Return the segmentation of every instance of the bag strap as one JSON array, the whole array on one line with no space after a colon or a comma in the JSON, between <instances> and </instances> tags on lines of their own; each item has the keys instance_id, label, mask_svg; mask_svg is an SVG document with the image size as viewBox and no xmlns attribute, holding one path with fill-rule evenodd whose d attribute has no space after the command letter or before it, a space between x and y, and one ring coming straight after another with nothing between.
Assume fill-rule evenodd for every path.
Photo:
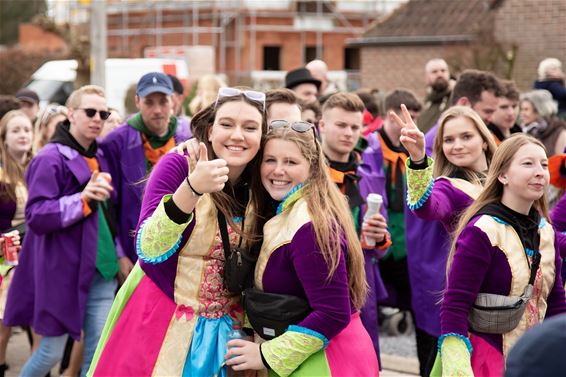
<instances>
[{"instance_id":1,"label":"bag strap","mask_svg":"<svg viewBox=\"0 0 566 377\"><path fill-rule=\"evenodd\" d=\"M534 251L534 253L532 259L530 275L529 282L528 284L533 285L535 280L536 276L540 263L541 259L541 255L539 251Z\"/></svg>"},{"instance_id":2,"label":"bag strap","mask_svg":"<svg viewBox=\"0 0 566 377\"><path fill-rule=\"evenodd\" d=\"M220 231L223 247L225 256L225 260L227 261L230 255L231 250L230 246L226 220L223 214L219 209L218 212L218 223Z\"/></svg>"},{"instance_id":3,"label":"bag strap","mask_svg":"<svg viewBox=\"0 0 566 377\"><path fill-rule=\"evenodd\" d=\"M227 227L227 223L224 214L218 209L218 223L219 227L224 250L225 254L225 260L227 260L231 253L231 249ZM245 216L243 215L241 225L242 229L244 229ZM241 247L243 237L240 237L239 243L238 247Z\"/></svg>"}]
</instances>

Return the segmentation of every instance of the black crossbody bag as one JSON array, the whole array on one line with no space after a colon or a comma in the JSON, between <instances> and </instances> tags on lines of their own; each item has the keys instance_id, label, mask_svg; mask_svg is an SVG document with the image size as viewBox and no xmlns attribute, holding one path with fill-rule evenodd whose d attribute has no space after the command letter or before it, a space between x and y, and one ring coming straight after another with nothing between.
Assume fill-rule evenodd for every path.
<instances>
[{"instance_id":1,"label":"black crossbody bag","mask_svg":"<svg viewBox=\"0 0 566 377\"><path fill-rule=\"evenodd\" d=\"M225 256L223 280L225 286L229 292L235 295L242 294L242 304L252 328L264 339L271 339L284 333L290 325L300 323L312 310L307 301L299 297L290 295L267 293L253 287L253 280L257 259L246 249L241 247L242 237L237 248L231 248L228 233L226 220L222 212L218 210L218 220ZM245 216L242 220L242 229L244 229Z\"/></svg>"},{"instance_id":2,"label":"black crossbody bag","mask_svg":"<svg viewBox=\"0 0 566 377\"><path fill-rule=\"evenodd\" d=\"M242 295L243 307L248 319L254 330L261 338L268 340L272 339L284 333L290 325L297 324L303 320L312 310L305 299L292 295L269 293L265 292L253 287L245 290Z\"/></svg>"},{"instance_id":3,"label":"black crossbody bag","mask_svg":"<svg viewBox=\"0 0 566 377\"><path fill-rule=\"evenodd\" d=\"M231 248L228 233L226 220L222 212L218 210L218 221L225 257L223 280L225 287L231 294L236 295L241 294L245 289L253 286L253 276L257 259L246 249L241 247L242 243L242 237L240 237L239 245L235 248ZM242 231L244 228L244 224L245 216L242 219Z\"/></svg>"}]
</instances>

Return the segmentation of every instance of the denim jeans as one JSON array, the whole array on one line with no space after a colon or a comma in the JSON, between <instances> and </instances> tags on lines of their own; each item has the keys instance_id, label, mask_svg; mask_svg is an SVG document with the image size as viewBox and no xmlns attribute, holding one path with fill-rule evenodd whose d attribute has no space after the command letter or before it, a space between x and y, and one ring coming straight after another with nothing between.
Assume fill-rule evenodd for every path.
<instances>
[{"instance_id":1,"label":"denim jeans","mask_svg":"<svg viewBox=\"0 0 566 377\"><path fill-rule=\"evenodd\" d=\"M108 314L112 305L117 284L116 279L106 280L97 272L96 272L92 282L87 300L85 316L83 328L84 332L84 360L81 369L81 376L85 376L89 368ZM27 361L23 367L20 375L24 377L35 376L45 376L61 359L64 351L67 335L51 337L43 337L38 348Z\"/></svg>"}]
</instances>

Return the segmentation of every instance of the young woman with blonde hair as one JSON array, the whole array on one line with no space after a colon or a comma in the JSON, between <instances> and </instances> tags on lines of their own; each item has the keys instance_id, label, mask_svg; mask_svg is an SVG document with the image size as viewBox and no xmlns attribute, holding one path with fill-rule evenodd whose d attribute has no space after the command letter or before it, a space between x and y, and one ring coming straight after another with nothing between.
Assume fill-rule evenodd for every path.
<instances>
[{"instance_id":1,"label":"young woman with blonde hair","mask_svg":"<svg viewBox=\"0 0 566 377\"><path fill-rule=\"evenodd\" d=\"M424 134L420 132L410 117L404 116L404 120L398 119L403 126L401 141L410 154L407 178L409 207L421 218L441 221L449 231L453 230L454 221L462 210L466 208L477 196L481 190L485 175L496 149L496 144L489 130L475 111L470 108L462 106L454 106L443 114L439 122L438 133L439 137L435 138L434 151L435 160L428 159L425 153Z\"/></svg>"},{"instance_id":2,"label":"young woman with blonde hair","mask_svg":"<svg viewBox=\"0 0 566 377\"><path fill-rule=\"evenodd\" d=\"M426 365L421 367L422 374L428 374L432 367L436 353L437 339L440 335L438 295L445 287L445 276L437 272L445 269L448 252L448 234L453 231L459 215L470 205L480 192L485 175L496 148L492 135L477 113L469 107L455 106L447 110L441 117L433 149L435 160L426 157L424 135L417 127L407 112L403 110L403 119L396 119L403 127L400 140L411 156L407 161L407 200L408 206L416 216L429 222L421 224L425 228L419 236L428 238L425 244L434 246L413 248L416 252L408 254L410 266L414 266L410 272L412 286L421 293L414 295L413 305L419 309L415 314L417 322L417 334L422 340L418 342L419 353L425 354L420 359L427 360ZM442 226L437 223L429 220L438 220Z\"/></svg>"},{"instance_id":3,"label":"young woman with blonde hair","mask_svg":"<svg viewBox=\"0 0 566 377\"><path fill-rule=\"evenodd\" d=\"M228 342L227 364L235 370L260 369L268 368L281 376L332 376L354 375L375 376L379 374L378 361L369 335L361 323L359 312L367 293L362 251L347 202L329 175L327 165L312 124L304 122L286 123L278 122L280 128L271 128L264 140L261 167L261 179L265 189L274 201L277 213L264 225L264 238L255 273L255 288L265 293L291 295L305 300L310 310L303 319L287 327L286 331L261 344L240 340ZM256 320L246 301L245 307L252 326Z\"/></svg>"},{"instance_id":4,"label":"young woman with blonde hair","mask_svg":"<svg viewBox=\"0 0 566 377\"><path fill-rule=\"evenodd\" d=\"M35 136L33 146L34 153L36 153L46 145L54 134L56 126L67 119L68 109L64 106L54 103L50 104L43 110L35 123Z\"/></svg>"},{"instance_id":5,"label":"young woman with blonde hair","mask_svg":"<svg viewBox=\"0 0 566 377\"><path fill-rule=\"evenodd\" d=\"M441 325L442 335L439 340L439 353L435 370L442 369L442 375L465 375L486 376L503 375L505 357L518 338L526 331L548 317L566 312L566 299L559 272L561 262L559 250L565 247L563 238L558 237L549 221L548 210L545 192L549 181L548 161L545 149L541 142L527 135L519 134L509 138L500 145L493 159L483 191L462 216L454 236L448 261L447 274L447 284L441 308Z\"/></svg>"},{"instance_id":6,"label":"young woman with blonde hair","mask_svg":"<svg viewBox=\"0 0 566 377\"><path fill-rule=\"evenodd\" d=\"M6 232L12 234L13 230L18 228L25 229L25 209L28 193L24 178L25 171L32 157L33 127L28 117L21 110L11 110L0 119L0 239ZM13 272L13 266L5 264L3 255L0 267L0 318L4 319L4 312L7 295ZM6 363L6 349L11 333L11 328L0 324L0 376L3 376L8 367Z\"/></svg>"}]
</instances>

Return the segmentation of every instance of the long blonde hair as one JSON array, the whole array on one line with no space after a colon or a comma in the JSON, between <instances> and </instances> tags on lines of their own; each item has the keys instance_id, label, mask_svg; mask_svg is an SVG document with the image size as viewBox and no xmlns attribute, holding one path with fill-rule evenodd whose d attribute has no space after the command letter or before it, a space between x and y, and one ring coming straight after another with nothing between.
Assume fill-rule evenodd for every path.
<instances>
[{"instance_id":1,"label":"long blonde hair","mask_svg":"<svg viewBox=\"0 0 566 377\"><path fill-rule=\"evenodd\" d=\"M458 226L453 236L452 242L447 264L447 274L452 263L457 241L462 231L479 210L489 204L496 203L502 199L504 185L498 180L499 176L508 170L518 150L522 147L529 144L534 144L546 150L543 144L538 140L525 134L515 134L500 144L493 158L486 181L484 188L479 196L462 215L459 221ZM533 205L539 212L544 217L550 222L546 193L545 191L540 199L535 201Z\"/></svg>"},{"instance_id":2,"label":"long blonde hair","mask_svg":"<svg viewBox=\"0 0 566 377\"><path fill-rule=\"evenodd\" d=\"M262 154L266 144L269 140L278 139L294 143L299 149L302 155L308 162L310 166L309 178L304 182L303 197L306 202L315 233L317 241L324 259L329 268L328 279L332 277L339 265L342 236L346 236L347 254L345 258L347 265L348 280L350 297L356 308L362 308L367 294L367 285L365 275L363 254L360 243L347 202L329 175L329 170L319 143L311 132L299 133L289 128L271 129L263 140Z\"/></svg>"},{"instance_id":3,"label":"long blonde hair","mask_svg":"<svg viewBox=\"0 0 566 377\"><path fill-rule=\"evenodd\" d=\"M5 192L1 193L0 196L9 198L10 200L17 201L16 191L16 187L20 184L25 182L24 178L26 169L33 156L32 152L32 148L26 153L26 157L23 163L15 160L10 154L6 145L6 141L8 128L8 123L13 119L17 117L28 119L26 115L20 110L12 110L5 114L0 121L0 165L3 171L2 178L2 182L6 188Z\"/></svg>"},{"instance_id":4,"label":"long blonde hair","mask_svg":"<svg viewBox=\"0 0 566 377\"><path fill-rule=\"evenodd\" d=\"M468 119L472 121L483 140L488 145L484 152L486 158L487 166L489 167L497 146L490 131L477 113L471 108L464 106L453 106L444 112L440 119L437 135L434 142L433 151L434 159L433 176L436 178L441 176L452 177L458 171L463 172L466 180L473 183L480 184L477 173L483 173L473 171L472 169L459 167L451 163L446 157L443 151L443 138L445 126L448 121L460 117Z\"/></svg>"},{"instance_id":5,"label":"long blonde hair","mask_svg":"<svg viewBox=\"0 0 566 377\"><path fill-rule=\"evenodd\" d=\"M37 119L35 123L34 130L34 141L33 150L35 154L41 149L49 142L50 136L48 132L47 126L51 120L57 116L62 115L67 117L67 108L63 106L56 103L52 103L47 106L41 113L41 114Z\"/></svg>"}]
</instances>

